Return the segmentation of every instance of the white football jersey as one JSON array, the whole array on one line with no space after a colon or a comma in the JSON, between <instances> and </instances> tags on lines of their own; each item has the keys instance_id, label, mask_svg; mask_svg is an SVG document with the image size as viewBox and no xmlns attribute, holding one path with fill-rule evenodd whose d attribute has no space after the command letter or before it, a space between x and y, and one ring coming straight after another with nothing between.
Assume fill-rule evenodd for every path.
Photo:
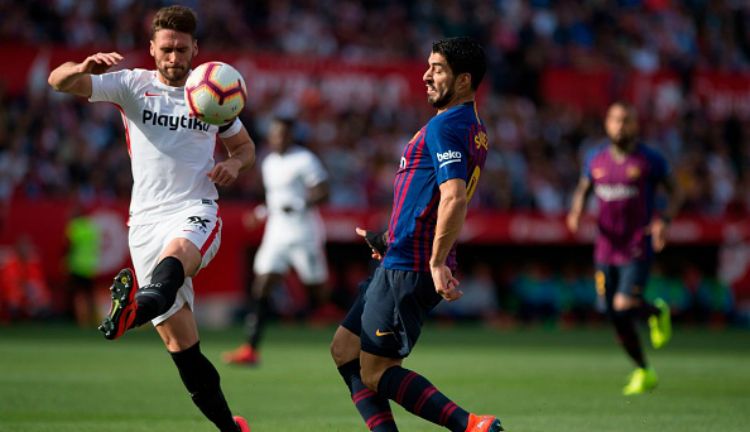
<instances>
[{"instance_id":1,"label":"white football jersey","mask_svg":"<svg viewBox=\"0 0 750 432\"><path fill-rule=\"evenodd\" d=\"M91 102L105 101L115 104L122 114L134 182L130 206L130 225L150 224L203 200L215 200L219 197L216 188L207 176L215 163L213 156L217 134L223 138L232 136L240 132L243 124L237 119L220 134L218 126L210 125L190 116L184 98L183 87L171 87L160 82L155 70L136 69L124 70L91 76L92 86Z\"/></svg>"},{"instance_id":2,"label":"white football jersey","mask_svg":"<svg viewBox=\"0 0 750 432\"><path fill-rule=\"evenodd\" d=\"M264 158L261 169L266 198L266 204L269 214L264 234L264 242L294 243L303 242L313 242L320 243L325 240L324 227L317 208L308 208L306 204L308 188L314 187L327 179L327 173L318 158L311 151L299 146L292 146L284 154L270 153Z\"/></svg>"}]
</instances>

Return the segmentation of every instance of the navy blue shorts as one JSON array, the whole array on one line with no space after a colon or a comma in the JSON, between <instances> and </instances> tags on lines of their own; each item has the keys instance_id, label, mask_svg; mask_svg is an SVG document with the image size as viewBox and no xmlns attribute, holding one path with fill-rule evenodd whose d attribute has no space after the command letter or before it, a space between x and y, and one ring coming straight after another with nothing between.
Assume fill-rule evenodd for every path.
<instances>
[{"instance_id":1,"label":"navy blue shorts","mask_svg":"<svg viewBox=\"0 0 750 432\"><path fill-rule=\"evenodd\" d=\"M621 293L631 297L642 298L649 275L651 262L650 260L635 260L622 265L613 265L597 263L596 266L595 283L597 292L600 296L604 295L606 301L607 309L611 310L613 299L616 293Z\"/></svg>"},{"instance_id":2,"label":"navy blue shorts","mask_svg":"<svg viewBox=\"0 0 750 432\"><path fill-rule=\"evenodd\" d=\"M372 277L359 285L360 293L341 325L360 337L362 351L379 356L391 358L403 358L408 356L419 338L424 320L428 313L441 301L442 297L435 292L433 280L429 273L385 269L381 266L377 268Z\"/></svg>"}]
</instances>

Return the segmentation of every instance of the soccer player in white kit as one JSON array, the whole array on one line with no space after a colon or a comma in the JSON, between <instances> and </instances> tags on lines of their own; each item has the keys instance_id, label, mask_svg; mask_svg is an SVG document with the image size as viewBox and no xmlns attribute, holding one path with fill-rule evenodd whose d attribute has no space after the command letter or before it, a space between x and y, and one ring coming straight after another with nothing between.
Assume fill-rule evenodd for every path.
<instances>
[{"instance_id":1,"label":"soccer player in white kit","mask_svg":"<svg viewBox=\"0 0 750 432\"><path fill-rule=\"evenodd\" d=\"M268 313L268 298L272 289L279 284L286 273L293 268L305 287L310 301L310 311L322 302L328 275L324 246L325 240L324 226L317 207L328 198L329 189L327 172L317 157L311 151L293 143L294 121L277 116L271 123L267 140L271 151L263 160L261 168L266 197L267 220L262 242L255 256L254 267L255 278L248 296L246 321L247 341L234 351L223 353L225 362L235 364L254 365L259 362L259 345ZM262 219L263 215L256 211L254 218Z\"/></svg>"},{"instance_id":2,"label":"soccer player in white kit","mask_svg":"<svg viewBox=\"0 0 750 432\"><path fill-rule=\"evenodd\" d=\"M106 101L114 104L122 113L134 181L130 209L129 248L140 288L136 290L131 270L125 268L116 277L112 287L112 306L100 329L107 339L116 339L129 329L151 321L166 346L193 401L203 413L222 432L249 432L250 428L243 417L233 417L221 390L218 372L200 350L198 332L193 313L193 276L210 262L219 249L221 229L216 185L225 186L231 184L242 170L252 165L255 159L255 146L239 118L221 127L205 124L190 115L183 96L183 87L198 49L195 33L197 26L196 14L186 6L171 6L159 10L153 18L150 51L155 60L156 70L135 69L104 73L124 59L117 52L93 54L80 63L66 62L51 72L48 83L56 90L88 98L91 102ZM230 157L216 164L213 155L217 134L221 139Z\"/></svg>"}]
</instances>

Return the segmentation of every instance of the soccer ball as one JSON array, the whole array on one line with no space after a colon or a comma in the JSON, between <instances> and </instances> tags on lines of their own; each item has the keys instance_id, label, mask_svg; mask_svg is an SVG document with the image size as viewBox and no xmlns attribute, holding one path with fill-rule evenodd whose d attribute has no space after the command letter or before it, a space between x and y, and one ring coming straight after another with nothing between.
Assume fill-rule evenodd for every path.
<instances>
[{"instance_id":1,"label":"soccer ball","mask_svg":"<svg viewBox=\"0 0 750 432\"><path fill-rule=\"evenodd\" d=\"M247 94L245 82L241 75L234 67L222 62L208 62L200 65L191 72L184 87L184 95L190 114L207 123L214 125L223 125L237 117L244 107L246 102Z\"/></svg>"}]
</instances>

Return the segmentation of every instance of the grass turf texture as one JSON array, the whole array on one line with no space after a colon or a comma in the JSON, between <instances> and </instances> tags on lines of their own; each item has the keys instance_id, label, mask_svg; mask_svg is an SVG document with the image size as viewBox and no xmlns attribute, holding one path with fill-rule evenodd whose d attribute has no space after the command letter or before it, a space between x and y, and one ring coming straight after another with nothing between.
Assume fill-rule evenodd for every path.
<instances>
[{"instance_id":1,"label":"grass turf texture","mask_svg":"<svg viewBox=\"0 0 750 432\"><path fill-rule=\"evenodd\" d=\"M471 326L444 328L428 326L406 367L419 371L461 406L476 412L498 414L509 432L554 431L636 431L640 432L701 431L745 431L750 417L750 332L737 330L717 331L677 328L672 343L663 350L647 352L662 381L653 394L626 398L619 393L631 366L617 346L609 328L557 331L540 329L496 331ZM104 341L96 330L86 331L64 326L0 327L0 432L31 432L150 432L154 431L209 432L215 429L193 406L170 359L152 329L134 332L115 342ZM220 332L202 331L202 349L220 371L224 391L234 412L247 417L254 432L313 431L366 431L328 354L328 344L334 328L312 329L299 326L277 326L269 328L260 368L251 369L221 365L220 352L234 347L241 338L240 328ZM435 431L444 430L411 415L392 403L401 431Z\"/></svg>"}]
</instances>

